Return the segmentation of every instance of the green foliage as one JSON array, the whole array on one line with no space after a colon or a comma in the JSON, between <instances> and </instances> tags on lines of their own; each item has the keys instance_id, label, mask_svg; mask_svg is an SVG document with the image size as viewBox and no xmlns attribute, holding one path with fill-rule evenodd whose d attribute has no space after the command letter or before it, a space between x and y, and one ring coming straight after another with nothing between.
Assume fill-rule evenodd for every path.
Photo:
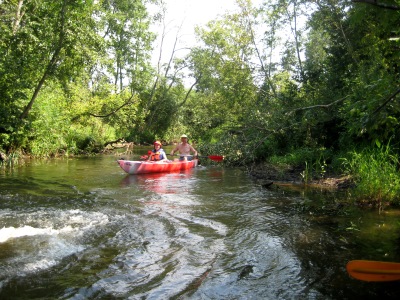
<instances>
[{"instance_id":1,"label":"green foliage","mask_svg":"<svg viewBox=\"0 0 400 300\"><path fill-rule=\"evenodd\" d=\"M390 202L396 204L400 204L400 173L398 169L399 163L398 155L394 154L394 149L388 143L385 147L378 142L375 147L367 148L359 152L353 151L351 154L350 158L343 158L343 164L346 171L353 176L356 184L355 195L359 201L367 200L376 203L380 206L385 202Z\"/></svg>"},{"instance_id":2,"label":"green foliage","mask_svg":"<svg viewBox=\"0 0 400 300\"><path fill-rule=\"evenodd\" d=\"M241 166L262 161L299 167L306 182L313 178L321 178L333 167L338 169L337 157L351 149L357 149L346 161L346 170L357 176L359 189L366 192L368 198L395 201L398 183L396 171L391 168L397 163L395 151L380 146L372 151L369 147L378 139L382 145L399 138L400 102L400 73L399 28L400 16L397 11L363 3L321 0L317 3L275 0L265 2L256 9L251 6L251 1L238 1L239 11L222 16L196 31L199 42L184 59L174 59L155 71L150 65L150 56L154 34L150 32L151 20L143 0L89 1L39 1L23 1L20 11L16 1L0 1L0 12L0 147L8 156L21 150L36 156L69 155L100 151L105 142L121 138L139 143L151 142L156 138L174 142L183 133L187 133L203 155L220 154L226 157L225 164ZM360 161L367 160L375 170L368 173ZM377 171L380 163L386 171L387 177ZM189 88L185 77L196 83Z\"/></svg>"},{"instance_id":3,"label":"green foliage","mask_svg":"<svg viewBox=\"0 0 400 300\"><path fill-rule=\"evenodd\" d=\"M212 144L201 144L197 150L203 155L224 155L224 164L228 166L233 165L244 165L246 161L251 161L252 157L246 156L246 151L242 146L240 141L240 137L236 135L229 134L220 139L218 143Z\"/></svg>"},{"instance_id":4,"label":"green foliage","mask_svg":"<svg viewBox=\"0 0 400 300\"><path fill-rule=\"evenodd\" d=\"M269 161L272 163L281 164L285 164L295 166L303 165L305 162L306 164L311 162L315 156L315 152L317 152L313 149L307 148L301 148L299 149L293 149L290 154L282 156L274 156L270 157Z\"/></svg>"},{"instance_id":5,"label":"green foliage","mask_svg":"<svg viewBox=\"0 0 400 300\"><path fill-rule=\"evenodd\" d=\"M30 116L30 130L27 135L29 142L24 146L27 152L37 157L50 157L62 155L72 155L93 152L99 152L102 148L102 144L109 140L115 139L115 131L111 127L104 123L98 118L91 117L86 114L86 110L94 108L90 105L91 101L82 101L82 97L77 97L85 94L76 92L70 89L70 99L69 103L64 100L64 95L60 86L53 85L44 89L37 101L37 106L34 107ZM76 122L77 116L80 122Z\"/></svg>"},{"instance_id":6,"label":"green foliage","mask_svg":"<svg viewBox=\"0 0 400 300\"><path fill-rule=\"evenodd\" d=\"M202 114L205 122L209 124L209 128L214 128L223 125L235 125L242 122L246 112L252 105L256 95L256 89L252 72L252 65L246 58L251 57L254 50L251 46L251 35L243 15L232 15L224 19L209 23L206 29L198 29L198 34L200 38L204 42L204 46L193 48L188 58L191 63L191 69L198 82L196 87L198 92L205 94L201 97L202 102L202 106L197 106L197 110Z\"/></svg>"},{"instance_id":7,"label":"green foliage","mask_svg":"<svg viewBox=\"0 0 400 300\"><path fill-rule=\"evenodd\" d=\"M20 6L14 1L2 1L0 5L2 24L2 32L0 46L1 57L0 62L0 82L1 100L1 114L0 131L3 135L0 141L7 151L27 146L26 136L30 134L32 117L29 121L27 118L40 91L47 81L66 81L80 73L89 62L89 51L98 46L96 32L91 21L93 6L93 2L48 1L43 0L39 1L23 1Z\"/></svg>"},{"instance_id":8,"label":"green foliage","mask_svg":"<svg viewBox=\"0 0 400 300\"><path fill-rule=\"evenodd\" d=\"M143 89L143 84L147 84L148 70L152 70L149 64L151 45L155 38L155 35L149 31L150 21L145 5L145 2L141 0L116 0L114 1L100 1L99 13L101 14L100 31L106 33L104 41L108 52L113 54L106 60L102 60L103 65L112 76L112 81L116 91L122 91L127 86L129 81L132 87L138 91ZM129 80L128 82L123 74L128 74Z\"/></svg>"},{"instance_id":9,"label":"green foliage","mask_svg":"<svg viewBox=\"0 0 400 300\"><path fill-rule=\"evenodd\" d=\"M89 145L85 141L95 138L97 144L115 136L133 138L145 135L149 126L145 123L150 111L155 104L140 111L140 107L148 102L148 87L152 79L149 64L150 43L155 37L149 31L149 18L142 0L96 1L89 1L74 3L67 1L56 2L43 0L32 2L23 2L19 12L16 3L8 1L0 3L1 7L4 33L0 39L1 52L7 54L0 58L0 88L2 96L0 106L0 143L7 152L23 147L32 154L40 156L56 155L60 153L78 153ZM155 133L164 133L169 125L156 127L158 120L153 118ZM155 117L164 116L159 122L167 121L165 116L172 116L171 109L162 113L158 112ZM59 85L63 87L53 94L48 90ZM24 110L31 115L22 117ZM156 99L159 103L164 104L163 99ZM16 13L21 19L13 19Z\"/></svg>"},{"instance_id":10,"label":"green foliage","mask_svg":"<svg viewBox=\"0 0 400 300\"><path fill-rule=\"evenodd\" d=\"M319 148L321 149L311 148L301 148L297 149L294 149L288 154L281 156L274 155L269 158L269 162L275 165L282 165L289 166L292 168L300 170L299 173L303 180L303 182L307 183L315 179L320 179L324 178L329 170L328 169L329 167L327 161L331 161L333 158L333 153L327 149Z\"/></svg>"}]
</instances>

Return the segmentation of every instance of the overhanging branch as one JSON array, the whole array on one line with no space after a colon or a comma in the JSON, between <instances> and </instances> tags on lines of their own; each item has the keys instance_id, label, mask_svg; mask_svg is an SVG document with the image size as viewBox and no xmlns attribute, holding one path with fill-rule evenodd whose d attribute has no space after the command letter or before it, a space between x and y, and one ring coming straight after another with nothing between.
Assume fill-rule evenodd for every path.
<instances>
[{"instance_id":1,"label":"overhanging branch","mask_svg":"<svg viewBox=\"0 0 400 300\"><path fill-rule=\"evenodd\" d=\"M129 99L129 100L125 102L125 103L113 110L109 113L104 115L100 115L91 113L88 114L91 116L101 118L105 118L110 116L114 114L124 107L128 105L130 105L134 103L134 101L131 101L133 97L133 94Z\"/></svg>"},{"instance_id":2,"label":"overhanging branch","mask_svg":"<svg viewBox=\"0 0 400 300\"><path fill-rule=\"evenodd\" d=\"M399 89L389 96L387 100L374 111L373 114L376 114L378 112L392 100L394 100L396 96L400 93L400 87Z\"/></svg>"},{"instance_id":3,"label":"overhanging branch","mask_svg":"<svg viewBox=\"0 0 400 300\"><path fill-rule=\"evenodd\" d=\"M323 104L315 105L307 107L304 107L298 108L287 113L289 115L296 112L300 111L313 109L318 108L325 108L323 109L330 108L332 106L345 100L348 96L346 96L342 98L334 101L334 102L327 104Z\"/></svg>"}]
</instances>

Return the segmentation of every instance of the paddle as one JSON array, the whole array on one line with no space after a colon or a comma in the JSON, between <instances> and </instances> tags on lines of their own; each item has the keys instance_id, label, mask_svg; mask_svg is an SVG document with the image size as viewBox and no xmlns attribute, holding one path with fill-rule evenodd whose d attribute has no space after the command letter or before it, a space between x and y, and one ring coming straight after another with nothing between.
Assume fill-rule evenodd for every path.
<instances>
[{"instance_id":1,"label":"paddle","mask_svg":"<svg viewBox=\"0 0 400 300\"><path fill-rule=\"evenodd\" d=\"M215 155L212 155L208 156L196 156L197 158L199 157L204 158L208 158L214 161L220 162L223 161L224 157L225 156Z\"/></svg>"},{"instance_id":2,"label":"paddle","mask_svg":"<svg viewBox=\"0 0 400 300\"><path fill-rule=\"evenodd\" d=\"M208 156L194 156L197 158L208 158L214 161L220 162L223 161L224 157L225 156L215 155L212 155ZM187 155L174 154L174 155L171 156L193 156L191 155Z\"/></svg>"},{"instance_id":3,"label":"paddle","mask_svg":"<svg viewBox=\"0 0 400 300\"><path fill-rule=\"evenodd\" d=\"M346 268L349 274L354 278L359 280L372 282L393 281L400 280L400 263L384 262L378 261L358 260L354 260L347 263Z\"/></svg>"}]
</instances>

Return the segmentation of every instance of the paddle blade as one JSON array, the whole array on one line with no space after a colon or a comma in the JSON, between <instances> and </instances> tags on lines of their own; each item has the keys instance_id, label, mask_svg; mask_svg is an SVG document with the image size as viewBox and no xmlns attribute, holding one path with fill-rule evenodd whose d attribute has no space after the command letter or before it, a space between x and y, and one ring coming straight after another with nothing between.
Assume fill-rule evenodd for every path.
<instances>
[{"instance_id":1,"label":"paddle blade","mask_svg":"<svg viewBox=\"0 0 400 300\"><path fill-rule=\"evenodd\" d=\"M375 261L359 260L355 260L347 263L346 268L348 272L353 278L364 281L372 282L395 281L400 280L400 263L385 262Z\"/></svg>"},{"instance_id":2,"label":"paddle blade","mask_svg":"<svg viewBox=\"0 0 400 300\"><path fill-rule=\"evenodd\" d=\"M222 156L215 155L212 155L208 156L208 158L214 161L221 162L219 161L223 161L224 157Z\"/></svg>"}]
</instances>

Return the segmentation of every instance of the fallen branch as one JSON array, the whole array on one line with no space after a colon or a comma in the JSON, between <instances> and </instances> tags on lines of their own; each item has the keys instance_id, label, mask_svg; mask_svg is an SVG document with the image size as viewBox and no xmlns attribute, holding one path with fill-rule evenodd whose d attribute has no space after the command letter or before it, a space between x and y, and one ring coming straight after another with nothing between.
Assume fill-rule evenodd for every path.
<instances>
[{"instance_id":1,"label":"fallen branch","mask_svg":"<svg viewBox=\"0 0 400 300\"><path fill-rule=\"evenodd\" d=\"M113 144L126 143L125 139L123 138L118 138L118 139L113 141L109 141L104 144L104 147L108 147L106 146L110 145L114 148L116 147L112 146Z\"/></svg>"},{"instance_id":2,"label":"fallen branch","mask_svg":"<svg viewBox=\"0 0 400 300\"><path fill-rule=\"evenodd\" d=\"M323 109L330 108L332 106L345 100L348 96L344 96L346 97L337 100L331 103L327 104L323 104L315 105L307 107L298 108L287 113L287 115L289 115L296 112L306 110L318 108L325 108Z\"/></svg>"}]
</instances>

